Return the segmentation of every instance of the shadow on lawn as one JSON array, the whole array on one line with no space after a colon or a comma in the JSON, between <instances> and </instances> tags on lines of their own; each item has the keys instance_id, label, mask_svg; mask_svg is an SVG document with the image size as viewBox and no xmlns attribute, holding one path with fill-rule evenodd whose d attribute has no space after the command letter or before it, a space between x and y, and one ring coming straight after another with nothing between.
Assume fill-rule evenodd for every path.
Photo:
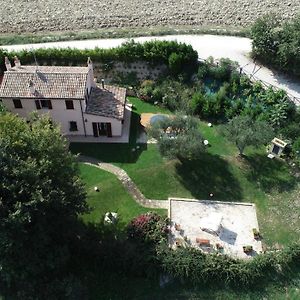
<instances>
[{"instance_id":1,"label":"shadow on lawn","mask_svg":"<svg viewBox=\"0 0 300 300\"><path fill-rule=\"evenodd\" d=\"M288 165L284 161L277 159L268 159L265 154L255 154L257 155L246 156L245 161L249 164L250 169L247 175L247 180L256 182L259 187L266 192L274 190L281 192L287 191L293 189L297 181L295 177L290 173Z\"/></svg>"},{"instance_id":2,"label":"shadow on lawn","mask_svg":"<svg viewBox=\"0 0 300 300\"><path fill-rule=\"evenodd\" d=\"M229 169L229 163L218 156L207 153L203 153L201 159L190 161L185 161L177 164L176 167L177 173L182 184L192 193L193 197L203 200L206 199L229 201L240 201L242 197L241 190L239 183L234 177ZM214 197L209 197L210 193L213 193Z\"/></svg>"},{"instance_id":3,"label":"shadow on lawn","mask_svg":"<svg viewBox=\"0 0 300 300\"><path fill-rule=\"evenodd\" d=\"M135 163L143 151L147 150L147 144L137 144L136 141L138 135L140 131L140 115L132 111L131 119L129 144L121 143L71 143L69 148L72 153L76 154L78 153L98 159L104 162L115 163Z\"/></svg>"}]
</instances>

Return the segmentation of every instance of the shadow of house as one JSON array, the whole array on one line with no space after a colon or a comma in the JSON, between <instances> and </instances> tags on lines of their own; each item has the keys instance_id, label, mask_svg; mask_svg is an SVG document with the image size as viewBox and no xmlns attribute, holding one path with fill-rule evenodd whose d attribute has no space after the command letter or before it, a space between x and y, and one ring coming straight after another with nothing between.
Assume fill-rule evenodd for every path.
<instances>
[{"instance_id":1,"label":"shadow of house","mask_svg":"<svg viewBox=\"0 0 300 300\"><path fill-rule=\"evenodd\" d=\"M239 183L230 171L228 162L218 156L207 153L203 153L200 159L189 161L183 161L176 164L176 169L179 179L186 189L188 189L195 198L200 199L208 199L210 194L213 193L213 199L225 201L239 201L242 197L242 192Z\"/></svg>"},{"instance_id":2,"label":"shadow of house","mask_svg":"<svg viewBox=\"0 0 300 300\"><path fill-rule=\"evenodd\" d=\"M250 181L256 182L259 187L265 192L269 192L273 190L276 190L280 192L288 191L294 188L294 187L297 182L296 178L291 174L288 165L284 161L277 159L267 159L266 155L260 154L245 157L250 169L247 175L247 179Z\"/></svg>"},{"instance_id":3,"label":"shadow of house","mask_svg":"<svg viewBox=\"0 0 300 300\"><path fill-rule=\"evenodd\" d=\"M100 160L104 162L113 163L135 163L143 151L147 150L147 144L137 144L136 140L140 129L140 115L132 111L131 116L130 135L129 139L129 143L90 143L71 143L69 148L72 153L79 153L83 155L92 157Z\"/></svg>"}]
</instances>

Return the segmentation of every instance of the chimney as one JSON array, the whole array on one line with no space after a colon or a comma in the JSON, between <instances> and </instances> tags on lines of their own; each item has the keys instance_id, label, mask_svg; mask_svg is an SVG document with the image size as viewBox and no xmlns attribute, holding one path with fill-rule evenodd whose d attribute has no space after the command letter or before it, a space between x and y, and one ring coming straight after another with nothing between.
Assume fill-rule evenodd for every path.
<instances>
[{"instance_id":1,"label":"chimney","mask_svg":"<svg viewBox=\"0 0 300 300\"><path fill-rule=\"evenodd\" d=\"M21 67L21 63L17 56L15 56L14 59L14 63L17 68L20 68Z\"/></svg>"},{"instance_id":2,"label":"chimney","mask_svg":"<svg viewBox=\"0 0 300 300\"><path fill-rule=\"evenodd\" d=\"M87 64L87 65L90 71L91 68L93 71L93 65L92 61L90 57L88 57Z\"/></svg>"},{"instance_id":3,"label":"chimney","mask_svg":"<svg viewBox=\"0 0 300 300\"><path fill-rule=\"evenodd\" d=\"M105 83L104 79L101 79L102 89L106 88L105 87Z\"/></svg>"},{"instance_id":4,"label":"chimney","mask_svg":"<svg viewBox=\"0 0 300 300\"><path fill-rule=\"evenodd\" d=\"M10 62L8 58L9 57L5 57L5 62L6 70L8 71L12 69L11 63Z\"/></svg>"},{"instance_id":5,"label":"chimney","mask_svg":"<svg viewBox=\"0 0 300 300\"><path fill-rule=\"evenodd\" d=\"M30 93L33 95L35 95L35 89L34 84L30 79L29 84Z\"/></svg>"},{"instance_id":6,"label":"chimney","mask_svg":"<svg viewBox=\"0 0 300 300\"><path fill-rule=\"evenodd\" d=\"M95 87L96 85L94 80L94 76L93 65L92 61L89 56L87 61L88 73L88 85L91 87Z\"/></svg>"}]
</instances>

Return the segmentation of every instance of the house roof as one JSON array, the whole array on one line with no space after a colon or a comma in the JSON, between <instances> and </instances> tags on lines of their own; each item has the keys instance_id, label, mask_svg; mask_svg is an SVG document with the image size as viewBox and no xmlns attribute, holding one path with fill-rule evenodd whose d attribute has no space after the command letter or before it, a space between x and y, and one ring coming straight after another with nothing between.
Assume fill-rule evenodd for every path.
<instances>
[{"instance_id":1,"label":"house roof","mask_svg":"<svg viewBox=\"0 0 300 300\"><path fill-rule=\"evenodd\" d=\"M66 99L67 98L83 99L84 97L88 71L88 67L69 67L47 66L24 66L16 67L16 66L5 72L0 89L0 98L58 98ZM29 87L30 83L34 87L35 92L33 95Z\"/></svg>"},{"instance_id":2,"label":"house roof","mask_svg":"<svg viewBox=\"0 0 300 300\"><path fill-rule=\"evenodd\" d=\"M105 85L104 89L99 86L92 88L89 100L88 101L86 109L86 113L91 114L107 117L110 117L122 120L124 116L124 109L126 98L126 89L121 87L113 86L109 85Z\"/></svg>"}]
</instances>

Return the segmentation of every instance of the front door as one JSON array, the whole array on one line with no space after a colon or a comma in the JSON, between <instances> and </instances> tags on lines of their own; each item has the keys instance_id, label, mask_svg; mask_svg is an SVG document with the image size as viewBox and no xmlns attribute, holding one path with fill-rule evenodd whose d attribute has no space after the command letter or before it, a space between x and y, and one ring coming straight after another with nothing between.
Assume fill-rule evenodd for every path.
<instances>
[{"instance_id":1,"label":"front door","mask_svg":"<svg viewBox=\"0 0 300 300\"><path fill-rule=\"evenodd\" d=\"M92 123L93 129L93 133L95 137L102 136L112 137L111 123L105 123L101 122L101 123L94 122Z\"/></svg>"}]
</instances>

